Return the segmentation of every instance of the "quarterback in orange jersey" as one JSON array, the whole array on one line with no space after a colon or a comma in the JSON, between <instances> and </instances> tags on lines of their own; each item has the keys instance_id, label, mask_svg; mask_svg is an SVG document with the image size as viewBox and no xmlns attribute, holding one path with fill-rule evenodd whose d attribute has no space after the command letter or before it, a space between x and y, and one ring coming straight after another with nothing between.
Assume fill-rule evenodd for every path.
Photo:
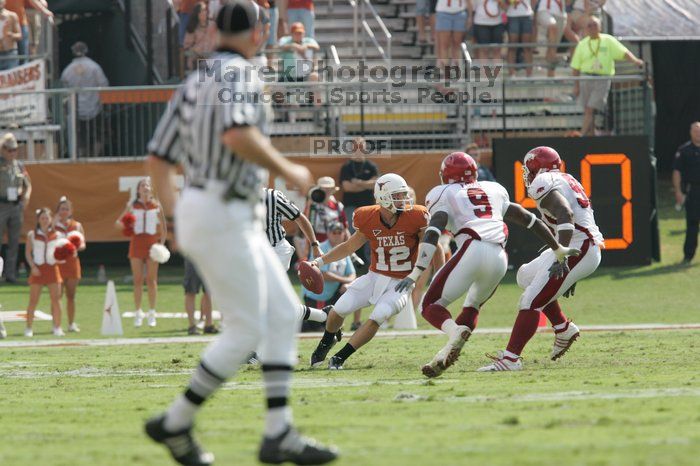
<instances>
[{"instance_id":1,"label":"quarterback in orange jersey","mask_svg":"<svg viewBox=\"0 0 700 466\"><path fill-rule=\"evenodd\" d=\"M355 210L353 218L355 233L346 241L312 262L319 267L325 263L334 262L350 255L369 241L371 248L371 264L369 272L354 281L329 312L324 335L311 357L311 366L318 366L324 361L335 340L336 333L342 326L344 318L359 309L374 304L374 309L368 320L354 333L349 342L329 360L328 369L342 369L345 360L358 349L372 339L381 324L404 308L410 298L411 288L395 291L396 285L412 271L416 258L419 242L429 222L429 214L425 206L413 206L413 201L409 194L409 187L401 176L394 174L386 174L377 179L374 190L376 205L362 207Z\"/></svg>"}]
</instances>

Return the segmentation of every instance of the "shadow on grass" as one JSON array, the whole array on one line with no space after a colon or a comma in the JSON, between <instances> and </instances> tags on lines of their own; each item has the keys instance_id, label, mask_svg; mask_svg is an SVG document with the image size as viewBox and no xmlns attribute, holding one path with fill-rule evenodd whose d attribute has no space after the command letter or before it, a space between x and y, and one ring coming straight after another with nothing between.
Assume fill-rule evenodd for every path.
<instances>
[{"instance_id":1,"label":"shadow on grass","mask_svg":"<svg viewBox=\"0 0 700 466\"><path fill-rule=\"evenodd\" d=\"M596 276L608 276L615 280L622 280L643 277L649 277L677 273L692 269L695 265L694 264L686 265L678 263L679 264L672 264L656 267L645 267L642 271L637 268L633 269L621 269L605 268L600 273L596 273Z\"/></svg>"}]
</instances>

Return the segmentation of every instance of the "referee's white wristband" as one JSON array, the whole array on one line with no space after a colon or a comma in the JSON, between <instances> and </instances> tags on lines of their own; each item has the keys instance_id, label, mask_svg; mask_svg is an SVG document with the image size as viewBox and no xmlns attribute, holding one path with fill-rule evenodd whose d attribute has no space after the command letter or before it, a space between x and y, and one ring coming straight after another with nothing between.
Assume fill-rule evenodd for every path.
<instances>
[{"instance_id":1,"label":"referee's white wristband","mask_svg":"<svg viewBox=\"0 0 700 466\"><path fill-rule=\"evenodd\" d=\"M563 231L574 230L575 228L575 226L573 224L569 223L564 223L562 224L558 224L556 229L559 233L559 231Z\"/></svg>"}]
</instances>

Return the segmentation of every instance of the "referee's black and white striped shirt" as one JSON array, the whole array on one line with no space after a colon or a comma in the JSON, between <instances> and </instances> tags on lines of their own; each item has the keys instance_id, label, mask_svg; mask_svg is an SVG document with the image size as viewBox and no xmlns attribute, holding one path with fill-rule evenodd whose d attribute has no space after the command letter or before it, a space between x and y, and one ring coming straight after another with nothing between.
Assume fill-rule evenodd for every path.
<instances>
[{"instance_id":1,"label":"referee's black and white striped shirt","mask_svg":"<svg viewBox=\"0 0 700 466\"><path fill-rule=\"evenodd\" d=\"M265 230L270 244L274 247L285 238L286 234L281 222L283 217L288 220L296 220L301 214L301 210L280 191L267 187L264 191L264 198L266 210L266 215Z\"/></svg>"},{"instance_id":2,"label":"referee's black and white striped shirt","mask_svg":"<svg viewBox=\"0 0 700 466\"><path fill-rule=\"evenodd\" d=\"M149 152L170 162L182 164L191 186L205 186L209 181L223 182L226 199L243 199L253 202L259 202L262 191L262 182L267 173L262 167L238 157L222 144L221 137L229 129L242 126L256 126L266 135L271 110L262 97L262 84L252 65L240 55L232 51L219 51L198 71L192 73L175 93L162 117L148 146Z\"/></svg>"}]
</instances>

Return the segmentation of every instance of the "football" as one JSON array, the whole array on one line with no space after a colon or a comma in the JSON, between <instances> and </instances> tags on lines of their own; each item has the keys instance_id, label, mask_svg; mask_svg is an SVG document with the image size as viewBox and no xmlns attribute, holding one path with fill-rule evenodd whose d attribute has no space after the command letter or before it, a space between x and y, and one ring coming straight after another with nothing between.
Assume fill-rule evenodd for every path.
<instances>
[{"instance_id":1,"label":"football","mask_svg":"<svg viewBox=\"0 0 700 466\"><path fill-rule=\"evenodd\" d=\"M318 294L322 292L324 287L324 282L322 273L319 268L306 261L302 261L299 263L298 274L301 284L308 290L314 293Z\"/></svg>"}]
</instances>

